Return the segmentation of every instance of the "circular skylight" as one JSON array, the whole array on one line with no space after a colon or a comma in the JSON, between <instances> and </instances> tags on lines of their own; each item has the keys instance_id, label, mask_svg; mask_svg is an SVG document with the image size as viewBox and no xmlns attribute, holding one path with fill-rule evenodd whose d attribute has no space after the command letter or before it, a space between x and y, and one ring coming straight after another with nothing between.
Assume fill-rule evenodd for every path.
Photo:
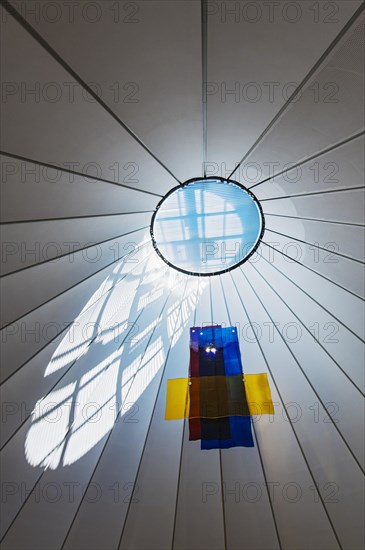
<instances>
[{"instance_id":1,"label":"circular skylight","mask_svg":"<svg viewBox=\"0 0 365 550\"><path fill-rule=\"evenodd\" d=\"M261 207L255 196L239 183L221 178L193 179L171 190L159 203L153 215L151 225L151 234L154 247L163 260L173 268L192 275L207 276L226 272L243 263L251 256L259 245L264 231L264 220Z\"/></svg>"}]
</instances>

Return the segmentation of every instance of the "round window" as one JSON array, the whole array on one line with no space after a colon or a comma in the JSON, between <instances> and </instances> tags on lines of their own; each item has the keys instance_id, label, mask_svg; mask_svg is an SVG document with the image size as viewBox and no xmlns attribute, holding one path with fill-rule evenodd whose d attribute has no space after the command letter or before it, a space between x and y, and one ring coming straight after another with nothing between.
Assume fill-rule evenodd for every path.
<instances>
[{"instance_id":1,"label":"round window","mask_svg":"<svg viewBox=\"0 0 365 550\"><path fill-rule=\"evenodd\" d=\"M221 178L192 179L168 192L158 205L152 217L151 226L152 241L156 251L167 264L176 269L192 275L208 276L226 272L245 262L258 247L264 232L264 219L261 206L255 196L247 189L239 183Z\"/></svg>"}]
</instances>

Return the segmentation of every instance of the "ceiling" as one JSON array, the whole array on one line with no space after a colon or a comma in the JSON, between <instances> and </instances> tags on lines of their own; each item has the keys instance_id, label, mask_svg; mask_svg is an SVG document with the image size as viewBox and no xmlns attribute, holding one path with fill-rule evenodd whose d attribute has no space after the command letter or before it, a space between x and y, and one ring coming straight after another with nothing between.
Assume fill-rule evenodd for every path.
<instances>
[{"instance_id":1,"label":"ceiling","mask_svg":"<svg viewBox=\"0 0 365 550\"><path fill-rule=\"evenodd\" d=\"M4 2L1 7L2 45L2 291L2 354L1 393L3 401L1 455L3 480L2 525L3 549L122 549L126 550L363 549L364 381L363 371L364 295L364 8L359 0L272 2L173 0ZM162 262L152 247L149 230L152 213L163 196L180 182L204 176L230 177L251 189L262 205L266 223L262 244L250 261L227 274L199 279L175 271ZM268 372L276 416L256 418L253 424L255 447L201 452L199 442L190 442L186 421L166 422L164 416L167 378L187 377L189 358L189 326L213 323L238 326L244 373Z\"/></svg>"}]
</instances>

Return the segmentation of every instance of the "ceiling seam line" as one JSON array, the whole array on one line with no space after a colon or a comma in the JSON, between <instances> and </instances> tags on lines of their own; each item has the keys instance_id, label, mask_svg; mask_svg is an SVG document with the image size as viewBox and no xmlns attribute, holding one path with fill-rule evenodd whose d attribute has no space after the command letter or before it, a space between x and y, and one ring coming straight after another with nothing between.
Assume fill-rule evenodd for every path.
<instances>
[{"instance_id":1,"label":"ceiling seam line","mask_svg":"<svg viewBox=\"0 0 365 550\"><path fill-rule=\"evenodd\" d=\"M73 321L69 322L64 329L63 329L51 339L43 346L37 351L27 359L10 374L0 383L0 388L4 384L13 376L18 372L28 363L33 359L40 353L57 338L72 325ZM137 266L135 266L131 271L127 273L125 277L124 277L114 284L114 285L98 298L84 311L81 313L84 313L89 310L92 306L96 305L98 301L104 297L107 294L113 290L116 285L117 285L131 274ZM146 261L152 253L152 250L145 258L141 260L141 262Z\"/></svg>"},{"instance_id":2,"label":"ceiling seam line","mask_svg":"<svg viewBox=\"0 0 365 550\"><path fill-rule=\"evenodd\" d=\"M314 243L308 242L290 235L285 234L268 228L267 226L265 229L270 232L273 233L283 236L287 238L292 239L301 243L307 245L314 247L318 249L345 259L364 265L365 261L343 254L339 252L333 251L320 246Z\"/></svg>"},{"instance_id":3,"label":"ceiling seam line","mask_svg":"<svg viewBox=\"0 0 365 550\"><path fill-rule=\"evenodd\" d=\"M138 480L138 478L146 447L152 423L155 413L158 398L161 390L163 378L165 374L166 370L167 363L170 355L171 347L171 341L166 357L163 369L162 370L160 382L157 391L151 416L146 435L137 470L135 480ZM131 502L134 492L134 488L131 495L129 500L127 510L121 532L118 545L115 550L120 550L121 544L124 534L129 514ZM182 308L182 304L184 303L188 284L188 278L186 278L184 290L182 299L180 305L179 310L179 314L176 318L174 325L174 333L176 328L178 321L181 316Z\"/></svg>"},{"instance_id":4,"label":"ceiling seam line","mask_svg":"<svg viewBox=\"0 0 365 550\"><path fill-rule=\"evenodd\" d=\"M68 373L72 367L80 357L79 355L71 364L68 368L53 385L43 397L43 399L49 395L55 388L64 377ZM11 441L16 434L25 424L32 414L30 413L26 417L16 429L6 442L4 443L0 449L0 453ZM113 284L113 286L109 289L84 312L89 310L90 308L95 306L98 302L115 288L126 276L117 282ZM56 337L58 336L68 329L72 323L71 321ZM89 349L91 345L95 340L97 336L97 334L90 342L86 349ZM9 376L7 380L10 378Z\"/></svg>"},{"instance_id":5,"label":"ceiling seam line","mask_svg":"<svg viewBox=\"0 0 365 550\"><path fill-rule=\"evenodd\" d=\"M320 219L316 218L312 218L297 216L292 216L288 215L280 214L265 212L265 217L267 216L271 216L283 218L298 219L302 220L309 221L324 223L328 223L348 226L352 226L356 227L363 228L365 227L365 224L347 222L332 220Z\"/></svg>"},{"instance_id":6,"label":"ceiling seam line","mask_svg":"<svg viewBox=\"0 0 365 550\"><path fill-rule=\"evenodd\" d=\"M269 124L263 131L238 164L228 177L229 180L239 167L257 147L263 139L268 133L286 110L287 108L295 97L302 89L320 67L324 61L359 17L364 9L365 5L361 4L337 35L317 61L306 75L274 117Z\"/></svg>"},{"instance_id":7,"label":"ceiling seam line","mask_svg":"<svg viewBox=\"0 0 365 550\"><path fill-rule=\"evenodd\" d=\"M274 376L261 344L260 340L258 337L257 342L267 368L275 387L282 405L284 411L285 411L288 422L292 429L292 431L307 468L309 474L313 482L315 487L317 487L316 481L313 473L300 441L286 407L282 396L277 383ZM340 549L343 550L343 549L331 518L322 496L319 490L317 490L323 509L326 515ZM231 272L231 277L237 293L238 297L241 302L243 309L250 324L252 325L251 319L242 300L241 296L239 292Z\"/></svg>"},{"instance_id":8,"label":"ceiling seam line","mask_svg":"<svg viewBox=\"0 0 365 550\"><path fill-rule=\"evenodd\" d=\"M210 276L208 280L209 284L209 288L210 304L210 310L211 322L212 328L214 325L213 306L212 297L211 279L211 277Z\"/></svg>"},{"instance_id":9,"label":"ceiling seam line","mask_svg":"<svg viewBox=\"0 0 365 550\"><path fill-rule=\"evenodd\" d=\"M179 180L174 174L147 146L121 119L101 98L61 56L41 35L36 29L26 21L14 7L9 4L8 0L3 0L3 6L23 28L25 30L41 45L48 54L52 56L54 60L58 62L61 67L71 75L94 99L134 140L174 179L180 184Z\"/></svg>"},{"instance_id":10,"label":"ceiling seam line","mask_svg":"<svg viewBox=\"0 0 365 550\"><path fill-rule=\"evenodd\" d=\"M332 284L339 287L342 290L346 292L363 301L365 299L360 295L347 288L317 271L305 264L293 258L280 250L275 248L269 244L262 240L261 243L265 245L275 251L286 257L290 260L311 271L322 278L326 280Z\"/></svg>"},{"instance_id":11,"label":"ceiling seam line","mask_svg":"<svg viewBox=\"0 0 365 550\"><path fill-rule=\"evenodd\" d=\"M83 418L83 421L80 426L78 426L73 432L73 425L78 416L77 415L73 417L72 423L69 427L61 442L56 445L47 455L47 458L55 451L59 450L60 445L65 444L62 451L60 461L64 456L64 452L68 444L69 438L71 431L76 434L80 429L87 424L88 420ZM117 351L119 351L133 328L133 325L121 342L121 344L117 347ZM112 360L102 371L104 375L110 367L113 362ZM77 381L77 385L74 391L76 392L80 389L80 385ZM112 321L117 314L118 316L118 311L111 316L110 321ZM100 384L100 380L94 388L93 393ZM137 316L137 320L138 320L143 311L141 311ZM102 311L105 310L105 304L102 305ZM112 398L109 398L105 403L110 402ZM95 415L95 412L91 416L92 419ZM140 282L137 288L138 289L141 283ZM98 315L100 318L100 311ZM97 374L94 379L98 377ZM91 342L88 348L90 348ZM97 336L93 339L95 340ZM90 379L93 380L93 378Z\"/></svg>"},{"instance_id":12,"label":"ceiling seam line","mask_svg":"<svg viewBox=\"0 0 365 550\"><path fill-rule=\"evenodd\" d=\"M23 501L19 509L3 535L0 540L1 543L5 538L21 513L28 500L34 489L38 484L43 475L47 469L46 467L41 473L34 484L31 490ZM45 458L48 458L49 455L59 448L59 447L63 442L65 438L48 453ZM127 332L126 339L129 334L133 327ZM88 347L91 345L92 341L91 341ZM93 339L95 340L97 336ZM71 428L70 426L68 432ZM140 315L143 312L141 311ZM63 375L61 378L62 379Z\"/></svg>"},{"instance_id":13,"label":"ceiling seam line","mask_svg":"<svg viewBox=\"0 0 365 550\"><path fill-rule=\"evenodd\" d=\"M1 150L0 149L0 154L2 155L29 163L37 164L37 165L41 166L55 170L59 170L62 172L80 177L89 185L95 182L86 180L89 179L123 188L142 193L162 198L164 196L159 194L149 191L131 186L111 180L104 179L100 177L91 175L81 172L71 170L58 165L48 163L38 160L33 159L16 154Z\"/></svg>"},{"instance_id":14,"label":"ceiling seam line","mask_svg":"<svg viewBox=\"0 0 365 550\"><path fill-rule=\"evenodd\" d=\"M208 23L207 0L201 0L201 37L202 59L202 112L203 154L203 177L206 178L207 152L207 43Z\"/></svg>"},{"instance_id":15,"label":"ceiling seam line","mask_svg":"<svg viewBox=\"0 0 365 550\"><path fill-rule=\"evenodd\" d=\"M318 306L331 316L346 329L351 333L363 343L365 343L365 341L348 326L342 321L338 318L323 305L314 298L301 287L297 284L272 263L263 256L261 256L265 261L283 276L289 281L297 288L302 291L305 295L315 302Z\"/></svg>"},{"instance_id":16,"label":"ceiling seam line","mask_svg":"<svg viewBox=\"0 0 365 550\"><path fill-rule=\"evenodd\" d=\"M127 253L109 263L103 267L65 289L59 293L53 296L44 302L24 313L17 318L6 324L1 326L0 330L6 329L8 327L19 321L24 317L32 313L38 309L51 302L62 295L69 291L73 289L87 280L100 273L105 269L110 267L117 262L128 256L128 253ZM151 241L147 241L141 244L135 251L136 252L140 250L140 249ZM122 277L123 279L127 274Z\"/></svg>"},{"instance_id":17,"label":"ceiling seam line","mask_svg":"<svg viewBox=\"0 0 365 550\"><path fill-rule=\"evenodd\" d=\"M61 441L50 450L47 454L45 458L47 458L57 451L64 442L67 446L68 440L68 436L72 430L73 424L77 417L76 415L72 421L72 423L67 430ZM87 424L88 420L84 419L82 423L72 432L76 433ZM117 349L117 352L121 348L126 339L133 328L133 326L128 332L120 345ZM89 349L96 339L98 335L96 335L89 343L86 349ZM80 360L80 355L67 370L65 374L70 371L71 367L75 365L79 358ZM109 369L110 365L109 363L102 371L103 375ZM93 390L93 392L99 386L100 382L99 380ZM74 391L77 392L80 388L78 384ZM61 381L64 376L63 374L59 379L57 383ZM138 320L143 311L141 311L138 316L136 320ZM98 375L94 375L96 376L90 380L92 380L98 377ZM91 418L95 415L95 411L91 416ZM47 412L53 411L50 408ZM113 319L116 314L111 317ZM106 403L107 403L111 400L109 399ZM49 467L47 466L45 470Z\"/></svg>"},{"instance_id":18,"label":"ceiling seam line","mask_svg":"<svg viewBox=\"0 0 365 550\"><path fill-rule=\"evenodd\" d=\"M351 191L360 190L365 188L365 186L355 186L353 187L333 189L330 189L317 192L312 192L297 194L290 195L280 196L269 198L257 199L261 202L265 202L275 200L288 199L301 197L312 196L322 195L327 194L341 192L346 192Z\"/></svg>"},{"instance_id":19,"label":"ceiling seam line","mask_svg":"<svg viewBox=\"0 0 365 550\"><path fill-rule=\"evenodd\" d=\"M25 223L39 223L53 221L57 221L74 220L92 218L108 217L126 215L140 214L147 213L151 213L155 210L144 210L146 211L126 212L112 213L100 214L84 215L76 216L47 218L31 219L20 220L2 221L1 220L0 225L24 224Z\"/></svg>"},{"instance_id":20,"label":"ceiling seam line","mask_svg":"<svg viewBox=\"0 0 365 550\"><path fill-rule=\"evenodd\" d=\"M76 254L77 252L81 252L93 247L101 245L113 240L121 238L121 237L129 235L148 228L150 226L143 226L143 227L133 230L129 232L106 239L102 241L96 242L69 252L60 255L53 258L47 259L31 265L16 269L16 270L0 275L0 279L22 272L28 269L34 268L49 262L54 262L59 259L69 256L72 254Z\"/></svg>"},{"instance_id":21,"label":"ceiling seam line","mask_svg":"<svg viewBox=\"0 0 365 550\"><path fill-rule=\"evenodd\" d=\"M121 414L122 406L120 406L112 428L109 433L98 458L95 466L86 485L86 488L83 493L78 506L68 529L66 535L62 544L59 550L63 550L65 544L75 522L80 509L84 501L84 498L92 480L96 472L106 448L115 426ZM135 378L140 369L144 357L147 351L149 345L154 334L156 329L157 324L151 332L151 334L146 344L144 352L141 356L138 367L133 377L132 382L126 395L124 401L125 402L130 392ZM160 315L161 316L171 295L172 291L170 290L163 305L161 310ZM143 308L137 317L136 322L142 314L144 310ZM124 339L118 349L119 350L121 348L125 341ZM130 331L129 331L126 337L127 338Z\"/></svg>"},{"instance_id":22,"label":"ceiling seam line","mask_svg":"<svg viewBox=\"0 0 365 550\"><path fill-rule=\"evenodd\" d=\"M183 425L181 445L180 449L179 470L177 484L175 504L175 508L173 525L173 529L171 541L171 550L173 550L175 541L176 523L177 518L178 500L180 487L181 473L182 462L184 446L186 428L187 422L185 416L183 420ZM198 278L197 285L197 299L199 296L200 282L200 278ZM196 327L196 306L194 309L194 315L193 326ZM186 402L187 406L188 393L187 391ZM189 366L189 371L188 373L190 377L190 363Z\"/></svg>"},{"instance_id":23,"label":"ceiling seam line","mask_svg":"<svg viewBox=\"0 0 365 550\"><path fill-rule=\"evenodd\" d=\"M173 523L173 527L171 543L171 550L174 548L176 528L177 514L178 502L180 486L181 474L182 461L183 453L184 443L186 428L186 418L183 419L183 424L181 444L179 463L179 468L177 484L175 504L174 518Z\"/></svg>"},{"instance_id":24,"label":"ceiling seam line","mask_svg":"<svg viewBox=\"0 0 365 550\"><path fill-rule=\"evenodd\" d=\"M227 550L228 545L227 544L227 539L226 516L225 502L224 487L223 477L222 458L222 450L223 449L219 448L219 461L220 475L221 497L222 510L223 528L224 546L224 550ZM210 304L211 322L212 328L214 325L213 303L212 294L212 279L213 278L209 277L209 292ZM213 333L214 335L214 328ZM220 279L220 274L219 277Z\"/></svg>"},{"instance_id":25,"label":"ceiling seam line","mask_svg":"<svg viewBox=\"0 0 365 550\"><path fill-rule=\"evenodd\" d=\"M279 335L293 358L299 369L302 373L307 382L310 387L325 411L326 411L331 421L331 426L332 424L339 435L348 451L359 468L363 474L365 473L363 468L359 461L353 452L347 441L332 418L321 398L317 392L309 377L305 372L301 366L299 361L282 335L273 320L271 316L266 308L252 285L245 274L241 268L241 271L250 286L266 312L274 326Z\"/></svg>"},{"instance_id":26,"label":"ceiling seam line","mask_svg":"<svg viewBox=\"0 0 365 550\"><path fill-rule=\"evenodd\" d=\"M228 546L227 545L227 537L226 516L225 506L224 485L223 478L222 457L222 450L223 449L219 448L219 464L220 468L221 488L222 512L223 520L223 528L224 546L224 550L227 550Z\"/></svg>"},{"instance_id":27,"label":"ceiling seam line","mask_svg":"<svg viewBox=\"0 0 365 550\"><path fill-rule=\"evenodd\" d=\"M48 469L48 466L43 470L33 486L30 492L24 500L16 515L1 539L1 541L4 539L24 507L29 498L31 493L32 493L47 469ZM67 436L72 429L72 424L68 429L61 442L60 442L54 447L50 451L43 460L47 458L61 446L65 441ZM129 334L133 328L132 326L128 332L120 345L117 350L122 346ZM90 342L87 349L91 348L90 347L97 337L97 334ZM75 361L64 374L59 380L60 381L63 377L72 367L77 360ZM137 318L137 320L142 313L142 310ZM109 364L105 371L111 365ZM84 425L87 421L85 419Z\"/></svg>"},{"instance_id":28,"label":"ceiling seam line","mask_svg":"<svg viewBox=\"0 0 365 550\"><path fill-rule=\"evenodd\" d=\"M76 433L83 427L87 424L87 420L86 419L83 423L74 430L74 433ZM117 352L125 342L127 337L130 333L130 331L129 330L126 336L123 340L121 344L117 349ZM103 369L103 374L107 371L110 366L110 363L108 366ZM89 345L88 348L90 348L91 344L96 340L97 335ZM136 320L138 320L141 314L142 314L142 310L137 316ZM58 445L52 449L51 453L57 449L59 445ZM118 313L117 311L111 318L111 321ZM90 379L93 380L99 376L95 374L95 376ZM106 402L106 403L110 402L112 398L109 398ZM92 417L96 414L94 413L90 416ZM137 371L138 373L140 369L138 367ZM66 434L65 438L66 438L68 434ZM49 452L47 456L49 456ZM132 326L131 331L133 328ZM67 440L66 443L67 445Z\"/></svg>"},{"instance_id":29,"label":"ceiling seam line","mask_svg":"<svg viewBox=\"0 0 365 550\"><path fill-rule=\"evenodd\" d=\"M258 440L255 426L252 420L252 426L254 433L259 457L266 490L267 495L272 517L276 535L278 542L280 550L282 550L282 545L280 536L273 505L270 492L268 487L266 471L265 472L264 464L260 447ZM229 320L230 326L232 326L232 322L228 306L225 292L221 277L219 276L223 297L225 303L227 314ZM230 270L230 276L233 281L232 273Z\"/></svg>"},{"instance_id":30,"label":"ceiling seam line","mask_svg":"<svg viewBox=\"0 0 365 550\"><path fill-rule=\"evenodd\" d=\"M247 188L250 190L262 184L272 180L305 164L339 148L361 137L365 134L364 130L355 134L322 150L294 164L290 167L272 175L257 183Z\"/></svg>"},{"instance_id":31,"label":"ceiling seam line","mask_svg":"<svg viewBox=\"0 0 365 550\"><path fill-rule=\"evenodd\" d=\"M280 295L276 290L267 280L253 264L251 265L255 270L265 282L294 316L308 333L314 338L320 347L332 361L339 369L348 380L357 390L365 398L365 394L358 385L357 385L340 365L332 356L318 339L315 339L309 328L306 325L287 303L282 299Z\"/></svg>"}]
</instances>

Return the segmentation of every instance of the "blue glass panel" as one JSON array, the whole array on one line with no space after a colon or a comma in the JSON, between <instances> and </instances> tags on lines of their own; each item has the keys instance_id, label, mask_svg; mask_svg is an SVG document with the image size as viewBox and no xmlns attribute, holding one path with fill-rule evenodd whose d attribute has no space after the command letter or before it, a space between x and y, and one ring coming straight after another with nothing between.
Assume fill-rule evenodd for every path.
<instances>
[{"instance_id":1,"label":"blue glass panel","mask_svg":"<svg viewBox=\"0 0 365 550\"><path fill-rule=\"evenodd\" d=\"M223 349L225 372L226 375L233 375L242 374L242 367L241 356L239 347L237 329L233 327L222 328Z\"/></svg>"},{"instance_id":2,"label":"blue glass panel","mask_svg":"<svg viewBox=\"0 0 365 550\"><path fill-rule=\"evenodd\" d=\"M251 417L247 416L235 416L233 417L229 417L230 433L230 438L221 440L217 439L216 440L210 439L201 439L201 450L224 449L235 447L253 447L254 443L251 428Z\"/></svg>"},{"instance_id":3,"label":"blue glass panel","mask_svg":"<svg viewBox=\"0 0 365 550\"><path fill-rule=\"evenodd\" d=\"M203 327L199 332L199 376L225 376L223 345L222 336L222 330L221 326L214 326L210 327Z\"/></svg>"},{"instance_id":4,"label":"blue glass panel","mask_svg":"<svg viewBox=\"0 0 365 550\"><path fill-rule=\"evenodd\" d=\"M224 417L220 418L211 419L205 418L201 418L200 420L201 440L217 441L228 440L231 438L231 434L230 423L229 417Z\"/></svg>"}]
</instances>

